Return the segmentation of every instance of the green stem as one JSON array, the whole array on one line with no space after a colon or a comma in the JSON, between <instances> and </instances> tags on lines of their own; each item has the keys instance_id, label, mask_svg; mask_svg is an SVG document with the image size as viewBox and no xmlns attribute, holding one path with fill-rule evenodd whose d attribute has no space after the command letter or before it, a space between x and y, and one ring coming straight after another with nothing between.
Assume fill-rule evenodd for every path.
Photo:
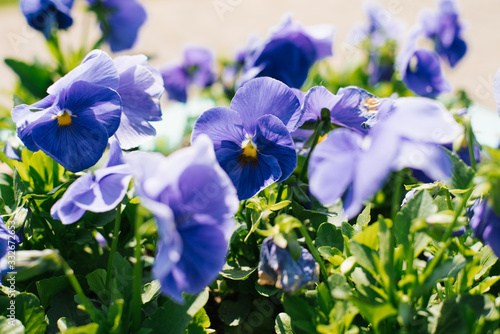
<instances>
[{"instance_id":1,"label":"green stem","mask_svg":"<svg viewBox=\"0 0 500 334\"><path fill-rule=\"evenodd\" d=\"M302 167L301 174L300 172L299 180L305 181L305 179L304 179L307 174L308 167L308 163L310 159L311 154L313 151L318 142L324 123L324 121L320 121L313 134L313 141L310 149Z\"/></svg>"},{"instance_id":2,"label":"green stem","mask_svg":"<svg viewBox=\"0 0 500 334\"><path fill-rule=\"evenodd\" d=\"M60 248L58 243L57 238L52 228L42 215L35 200L34 199L30 201L35 211L37 216L48 233L48 238L50 243L51 243L54 248Z\"/></svg>"},{"instance_id":3,"label":"green stem","mask_svg":"<svg viewBox=\"0 0 500 334\"><path fill-rule=\"evenodd\" d=\"M307 245L311 253L316 261L319 265L320 266L320 270L324 278L324 282L328 285L328 272L324 264L323 260L318 252L311 239L308 232L305 227L303 223L301 223L299 229L301 233L304 237Z\"/></svg>"},{"instance_id":4,"label":"green stem","mask_svg":"<svg viewBox=\"0 0 500 334\"><path fill-rule=\"evenodd\" d=\"M109 255L106 276L106 285L105 285L107 290L110 291L110 286L113 268L113 264L114 256L117 250L120 229L121 219L121 205L120 203L117 207L117 211L115 219L113 234L113 238Z\"/></svg>"},{"instance_id":5,"label":"green stem","mask_svg":"<svg viewBox=\"0 0 500 334\"><path fill-rule=\"evenodd\" d=\"M400 171L395 174L394 190L392 198L391 213L392 221L395 222L396 215L398 212L401 206L401 193L403 182L404 177L403 175L403 171Z\"/></svg>"},{"instance_id":6,"label":"green stem","mask_svg":"<svg viewBox=\"0 0 500 334\"><path fill-rule=\"evenodd\" d=\"M82 302L87 312L94 323L101 323L99 314L93 305L84 293L82 288L74 274L74 272L72 269L62 257L60 258L64 272L70 282L70 283Z\"/></svg>"},{"instance_id":7,"label":"green stem","mask_svg":"<svg viewBox=\"0 0 500 334\"><path fill-rule=\"evenodd\" d=\"M140 322L141 318L142 302L141 298L142 286L142 280L141 241L141 236L139 230L139 228L142 223L142 217L140 213L139 207L137 207L136 216L136 220L134 225L135 247L134 254L135 258L134 271L133 290L132 301L132 305L131 309L133 310L132 321L132 327L133 331L138 331L141 325Z\"/></svg>"},{"instance_id":8,"label":"green stem","mask_svg":"<svg viewBox=\"0 0 500 334\"><path fill-rule=\"evenodd\" d=\"M58 63L59 67L58 70L60 75L62 76L66 74L66 70L65 59L60 47L57 31L54 31L47 41L48 47L52 54L56 59Z\"/></svg>"},{"instance_id":9,"label":"green stem","mask_svg":"<svg viewBox=\"0 0 500 334\"><path fill-rule=\"evenodd\" d=\"M453 205L450 193L448 189L446 189L446 199L447 205L449 210L453 211Z\"/></svg>"},{"instance_id":10,"label":"green stem","mask_svg":"<svg viewBox=\"0 0 500 334\"><path fill-rule=\"evenodd\" d=\"M470 158L471 168L475 171L477 170L476 161L474 151L474 136L471 125L470 118L465 119L466 132L466 136L468 145L469 156Z\"/></svg>"}]
</instances>

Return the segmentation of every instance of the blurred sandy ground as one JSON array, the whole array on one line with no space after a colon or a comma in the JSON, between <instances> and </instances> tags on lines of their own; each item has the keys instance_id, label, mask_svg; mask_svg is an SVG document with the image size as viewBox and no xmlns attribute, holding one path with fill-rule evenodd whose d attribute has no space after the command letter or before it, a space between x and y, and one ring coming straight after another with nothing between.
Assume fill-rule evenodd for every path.
<instances>
[{"instance_id":1,"label":"blurred sandy ground","mask_svg":"<svg viewBox=\"0 0 500 334\"><path fill-rule=\"evenodd\" d=\"M354 24L364 23L367 19L363 9L364 0L147 0L143 0L149 15L149 20L140 33L139 39L134 49L125 53L129 54L144 53L151 57L151 61L155 66L180 58L184 47L190 44L197 44L213 48L218 56L232 57L237 49L245 46L252 33L264 38L270 28L276 24L285 13L290 12L294 18L306 25L321 24L333 24L337 29L332 60L336 66L344 66L355 57L356 51L346 40L346 36ZM461 63L453 70L446 69L447 76L456 89L466 89L474 101L496 110L492 92L493 77L500 66L500 0L462 0L460 4L461 18L466 25L465 37L469 47L469 51ZM41 34L29 28L17 7L0 7L0 58L12 57L30 61L35 57L44 60L51 59ZM425 7L436 9L436 2L432 0L378 0L387 7L389 18L396 17L404 20L407 31L416 22L419 11ZM93 19L89 20L88 15L83 15L84 1L78 0L74 11L75 25L63 35L63 45L78 46L85 31L89 31L90 39L97 38L99 30ZM0 66L0 103L7 106L11 105L9 92L15 79L14 75L2 62Z\"/></svg>"}]
</instances>

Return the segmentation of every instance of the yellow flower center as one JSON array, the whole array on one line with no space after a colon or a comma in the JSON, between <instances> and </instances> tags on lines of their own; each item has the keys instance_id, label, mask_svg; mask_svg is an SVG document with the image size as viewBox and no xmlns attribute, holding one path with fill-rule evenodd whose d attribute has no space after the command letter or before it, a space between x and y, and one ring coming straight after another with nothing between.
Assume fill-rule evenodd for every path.
<instances>
[{"instance_id":1,"label":"yellow flower center","mask_svg":"<svg viewBox=\"0 0 500 334\"><path fill-rule=\"evenodd\" d=\"M244 141L242 145L243 150L239 159L239 162L244 165L248 164L252 164L253 165L257 164L257 156L258 150L256 146L252 141L253 140L249 139L245 141Z\"/></svg>"},{"instance_id":2,"label":"yellow flower center","mask_svg":"<svg viewBox=\"0 0 500 334\"><path fill-rule=\"evenodd\" d=\"M365 102L365 107L366 107L368 112L372 113L376 113L380 104L381 103L379 99L373 97L369 97Z\"/></svg>"},{"instance_id":3,"label":"yellow flower center","mask_svg":"<svg viewBox=\"0 0 500 334\"><path fill-rule=\"evenodd\" d=\"M321 136L318 138L318 144L327 138L328 134L325 134Z\"/></svg>"},{"instance_id":4,"label":"yellow flower center","mask_svg":"<svg viewBox=\"0 0 500 334\"><path fill-rule=\"evenodd\" d=\"M72 122L71 118L75 116L68 114L65 110L61 116L53 116L54 120L56 117L59 125L60 126L67 126L71 124Z\"/></svg>"}]
</instances>

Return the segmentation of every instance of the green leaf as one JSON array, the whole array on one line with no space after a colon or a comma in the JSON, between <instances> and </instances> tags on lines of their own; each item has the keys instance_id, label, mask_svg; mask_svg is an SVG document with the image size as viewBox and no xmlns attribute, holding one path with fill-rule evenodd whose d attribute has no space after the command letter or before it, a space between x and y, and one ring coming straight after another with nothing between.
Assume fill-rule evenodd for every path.
<instances>
[{"instance_id":1,"label":"green leaf","mask_svg":"<svg viewBox=\"0 0 500 334\"><path fill-rule=\"evenodd\" d=\"M185 300L184 304L178 304L169 299L161 307L156 310L150 318L145 320L142 327L152 329L153 333L176 334L182 334L189 324L191 320L200 309L205 305L208 300L209 294L207 290L203 290L199 295L185 295L184 300Z\"/></svg>"},{"instance_id":2,"label":"green leaf","mask_svg":"<svg viewBox=\"0 0 500 334\"><path fill-rule=\"evenodd\" d=\"M351 300L354 304L359 310L362 315L373 325L373 327L377 329L381 321L385 320L385 319L397 316L398 312L391 304L387 303L378 303L374 301L367 300L359 298L352 298Z\"/></svg>"},{"instance_id":3,"label":"green leaf","mask_svg":"<svg viewBox=\"0 0 500 334\"><path fill-rule=\"evenodd\" d=\"M362 229L362 228L370 222L371 218L370 212L371 208L371 203L369 203L359 215L357 218L356 225L360 232Z\"/></svg>"},{"instance_id":4,"label":"green leaf","mask_svg":"<svg viewBox=\"0 0 500 334\"><path fill-rule=\"evenodd\" d=\"M475 175L474 170L470 167L464 162L455 154L447 151L450 157L452 162L453 172L451 180L447 184L448 188L451 190L459 189L464 190L470 188L472 184L472 181Z\"/></svg>"},{"instance_id":5,"label":"green leaf","mask_svg":"<svg viewBox=\"0 0 500 334\"><path fill-rule=\"evenodd\" d=\"M246 299L241 299L237 301L227 300L223 300L218 308L218 312L219 318L222 322L228 326L240 326L243 321L247 317L251 310L252 305L250 298Z\"/></svg>"},{"instance_id":6,"label":"green leaf","mask_svg":"<svg viewBox=\"0 0 500 334\"><path fill-rule=\"evenodd\" d=\"M318 250L320 254L323 258L331 263L335 266L339 266L343 263L344 259L343 253L341 251L336 248L331 247L327 246L323 246L319 248L318 249Z\"/></svg>"},{"instance_id":7,"label":"green leaf","mask_svg":"<svg viewBox=\"0 0 500 334\"><path fill-rule=\"evenodd\" d=\"M352 294L352 290L348 283L347 282L346 277L340 274L333 274L328 277L328 283L330 287L331 291L331 294L333 298L342 300L346 299Z\"/></svg>"},{"instance_id":8,"label":"green leaf","mask_svg":"<svg viewBox=\"0 0 500 334\"><path fill-rule=\"evenodd\" d=\"M20 79L22 86L26 88L31 94L38 98L43 98L47 95L46 90L53 82L52 78L53 72L49 70L46 66L36 63L32 64L28 64L24 62L9 58L4 60L7 66L8 66L17 74Z\"/></svg>"},{"instance_id":9,"label":"green leaf","mask_svg":"<svg viewBox=\"0 0 500 334\"><path fill-rule=\"evenodd\" d=\"M149 302L157 297L161 294L161 286L159 280L153 280L153 281L144 285L142 294L141 295L142 303L145 304Z\"/></svg>"},{"instance_id":10,"label":"green leaf","mask_svg":"<svg viewBox=\"0 0 500 334\"><path fill-rule=\"evenodd\" d=\"M482 247L478 254L480 261L480 266L481 270L475 275L474 279L477 280L485 274L488 270L490 268L496 263L498 259L491 248L492 247Z\"/></svg>"},{"instance_id":11,"label":"green leaf","mask_svg":"<svg viewBox=\"0 0 500 334\"><path fill-rule=\"evenodd\" d=\"M24 183L21 178L17 168L14 168L14 177L13 181L14 191L16 206L20 206L21 204L22 198L26 192Z\"/></svg>"},{"instance_id":12,"label":"green leaf","mask_svg":"<svg viewBox=\"0 0 500 334\"><path fill-rule=\"evenodd\" d=\"M352 226L348 223L346 222L342 222L341 227L341 231L343 235L350 239L356 234L356 232Z\"/></svg>"},{"instance_id":13,"label":"green leaf","mask_svg":"<svg viewBox=\"0 0 500 334\"><path fill-rule=\"evenodd\" d=\"M210 319L206 313L205 309L201 308L194 316L184 334L202 334L214 332L213 330L207 330L210 326Z\"/></svg>"},{"instance_id":14,"label":"green leaf","mask_svg":"<svg viewBox=\"0 0 500 334\"><path fill-rule=\"evenodd\" d=\"M288 200L286 200L272 205L269 209L272 211L278 211L284 208L290 204L292 202Z\"/></svg>"},{"instance_id":15,"label":"green leaf","mask_svg":"<svg viewBox=\"0 0 500 334\"><path fill-rule=\"evenodd\" d=\"M0 333L17 334L26 334L25 329L23 324L17 319L13 319L7 318L3 316L0 316Z\"/></svg>"},{"instance_id":16,"label":"green leaf","mask_svg":"<svg viewBox=\"0 0 500 334\"><path fill-rule=\"evenodd\" d=\"M220 273L220 275L226 278L233 280L244 280L248 278L257 268L258 267L250 267L246 266L238 267L234 267L226 263L222 269Z\"/></svg>"},{"instance_id":17,"label":"green leaf","mask_svg":"<svg viewBox=\"0 0 500 334\"><path fill-rule=\"evenodd\" d=\"M97 334L99 329L99 325L95 323L92 323L87 325L78 327L70 327L62 333L67 334Z\"/></svg>"},{"instance_id":18,"label":"green leaf","mask_svg":"<svg viewBox=\"0 0 500 334\"><path fill-rule=\"evenodd\" d=\"M403 244L408 250L409 244L409 238L411 225L414 219L425 218L437 212L437 207L432 198L426 190L420 190L415 193L412 198L408 200L406 204L401 209L396 216L394 224L398 228L395 228L395 235L397 243Z\"/></svg>"},{"instance_id":19,"label":"green leaf","mask_svg":"<svg viewBox=\"0 0 500 334\"><path fill-rule=\"evenodd\" d=\"M316 247L319 248L325 246L333 247L338 249L342 251L344 248L344 242L341 230L334 225L329 223L324 223L320 225L320 226L317 232L317 236L315 242Z\"/></svg>"},{"instance_id":20,"label":"green leaf","mask_svg":"<svg viewBox=\"0 0 500 334\"><path fill-rule=\"evenodd\" d=\"M37 291L40 298L41 303L43 306L45 308L49 306L52 298L62 291L71 286L66 276L59 276L40 280L40 281L36 282Z\"/></svg>"},{"instance_id":21,"label":"green leaf","mask_svg":"<svg viewBox=\"0 0 500 334\"><path fill-rule=\"evenodd\" d=\"M124 300L122 299L115 299L110 307L107 315L107 319L108 323L110 326L110 333L121 333L122 331L122 324L123 322L121 320L123 312L124 306ZM137 312L141 310L133 310L133 312Z\"/></svg>"},{"instance_id":22,"label":"green leaf","mask_svg":"<svg viewBox=\"0 0 500 334\"><path fill-rule=\"evenodd\" d=\"M359 243L355 241L351 241L349 245L352 255L356 258L356 262L371 273L375 274L377 271L379 259L378 261L378 254L371 248L363 244Z\"/></svg>"},{"instance_id":23,"label":"green leaf","mask_svg":"<svg viewBox=\"0 0 500 334\"><path fill-rule=\"evenodd\" d=\"M378 236L379 232L379 222L375 222L366 228L361 232L357 234L352 237L352 240L371 248L375 250L379 249L379 240Z\"/></svg>"},{"instance_id":24,"label":"green leaf","mask_svg":"<svg viewBox=\"0 0 500 334\"><path fill-rule=\"evenodd\" d=\"M313 321L316 316L316 311L304 300L300 297L286 294L283 297L283 304L285 311L290 317L294 332L298 334L303 333L316 333L316 326Z\"/></svg>"},{"instance_id":25,"label":"green leaf","mask_svg":"<svg viewBox=\"0 0 500 334\"><path fill-rule=\"evenodd\" d=\"M275 320L275 330L276 334L294 334L291 324L291 320L290 316L286 313L282 312L283 313L279 313Z\"/></svg>"},{"instance_id":26,"label":"green leaf","mask_svg":"<svg viewBox=\"0 0 500 334\"><path fill-rule=\"evenodd\" d=\"M26 334L42 334L46 332L47 323L45 320L45 312L42 306L40 306L40 302L36 296L30 293L21 293L15 298L16 312L16 318L20 320L23 324L25 328Z\"/></svg>"},{"instance_id":27,"label":"green leaf","mask_svg":"<svg viewBox=\"0 0 500 334\"><path fill-rule=\"evenodd\" d=\"M102 269L96 269L96 270L86 275L87 283L88 284L91 291L92 291L103 300L108 300L109 296L109 294L107 290L105 285L106 277L106 270Z\"/></svg>"}]
</instances>

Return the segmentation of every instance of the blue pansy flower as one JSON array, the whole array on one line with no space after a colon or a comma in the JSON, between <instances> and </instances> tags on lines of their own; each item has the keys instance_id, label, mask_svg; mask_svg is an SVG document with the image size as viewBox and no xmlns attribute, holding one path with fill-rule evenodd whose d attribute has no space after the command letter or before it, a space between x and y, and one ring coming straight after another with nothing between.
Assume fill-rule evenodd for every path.
<instances>
[{"instance_id":1,"label":"blue pansy flower","mask_svg":"<svg viewBox=\"0 0 500 334\"><path fill-rule=\"evenodd\" d=\"M29 25L33 28L42 32L48 40L54 28L65 29L71 26L73 22L70 12L73 5L74 0L20 0L20 6L23 14L26 18Z\"/></svg>"},{"instance_id":2,"label":"blue pansy flower","mask_svg":"<svg viewBox=\"0 0 500 334\"><path fill-rule=\"evenodd\" d=\"M471 209L472 215L470 219L470 225L474 232L474 235L488 245L496 255L500 257L500 218L498 215L488 202L488 198L485 198L481 201L477 199Z\"/></svg>"},{"instance_id":3,"label":"blue pansy flower","mask_svg":"<svg viewBox=\"0 0 500 334\"><path fill-rule=\"evenodd\" d=\"M108 159L104 166L93 173L89 171L70 185L61 199L54 204L51 209L51 215L54 219L58 219L64 224L71 224L77 221L83 216L86 211L97 212L106 212L115 208L122 200L125 195L132 177L129 166L123 163L121 149L117 141L112 140L110 144L109 155Z\"/></svg>"},{"instance_id":4,"label":"blue pansy flower","mask_svg":"<svg viewBox=\"0 0 500 334\"><path fill-rule=\"evenodd\" d=\"M188 89L190 85L195 85L202 88L212 85L216 78L215 69L215 59L213 53L207 48L191 46L184 50L184 57L181 64L173 63L163 66L160 70L169 99L181 102L186 102Z\"/></svg>"},{"instance_id":5,"label":"blue pansy flower","mask_svg":"<svg viewBox=\"0 0 500 334\"><path fill-rule=\"evenodd\" d=\"M363 89L355 86L351 86L339 89L336 95L335 95L322 86L317 86L310 89L305 96L303 108L304 113L301 119L301 125L306 122L313 122L321 118L321 113L322 109L328 109L330 112L330 119L331 123L351 129L361 133L367 133L369 128L375 124L378 119L383 118L392 110L393 100L388 98L379 98Z\"/></svg>"},{"instance_id":6,"label":"blue pansy flower","mask_svg":"<svg viewBox=\"0 0 500 334\"><path fill-rule=\"evenodd\" d=\"M118 57L114 60L120 79L120 84L117 90L122 100L123 109L119 127L115 134L121 148L127 150L137 147L156 135L156 129L148 122L155 121L160 121L162 114L159 100L164 91L162 76L148 63L146 55L137 55L135 56L124 56Z\"/></svg>"},{"instance_id":7,"label":"blue pansy flower","mask_svg":"<svg viewBox=\"0 0 500 334\"><path fill-rule=\"evenodd\" d=\"M412 31L406 44L398 56L397 64L403 81L408 88L419 95L433 98L445 92L449 92L453 89L451 85L444 75L438 55L432 51L424 49L417 49L416 43L418 37L421 33L421 28L417 27Z\"/></svg>"},{"instance_id":8,"label":"blue pansy flower","mask_svg":"<svg viewBox=\"0 0 500 334\"><path fill-rule=\"evenodd\" d=\"M259 278L258 283L262 285L273 285L287 293L293 294L306 287L317 282L319 271L319 266L316 262L313 257L307 249L301 247L301 251L300 258L296 262L292 257L288 249L279 247L273 240L273 237L267 237L262 244L258 273Z\"/></svg>"},{"instance_id":9,"label":"blue pansy flower","mask_svg":"<svg viewBox=\"0 0 500 334\"><path fill-rule=\"evenodd\" d=\"M218 107L207 110L196 121L192 134L192 142L201 134L206 134L212 139L219 164L228 174L237 189L240 200L248 199L264 188L275 182L281 182L288 178L296 167L297 157L290 132L296 129L301 116L301 109L298 99L289 87L279 81L269 78L257 78L247 83L237 91L231 103L230 108Z\"/></svg>"},{"instance_id":10,"label":"blue pansy flower","mask_svg":"<svg viewBox=\"0 0 500 334\"><path fill-rule=\"evenodd\" d=\"M438 13L435 13L428 11L423 12L421 16L422 25L425 35L434 41L434 47L436 52L453 68L463 57L467 50L467 46L462 36L463 27L459 21L458 14L456 7L455 1L451 0L442 0L439 5L440 9Z\"/></svg>"},{"instance_id":11,"label":"blue pansy flower","mask_svg":"<svg viewBox=\"0 0 500 334\"><path fill-rule=\"evenodd\" d=\"M182 292L193 294L198 293L214 280L223 266L228 249L228 241L234 227L233 216L236 212L239 204L234 187L224 171L218 165L211 142L207 136L199 136L192 146L178 151L166 157L158 153L132 152L126 159L133 170L136 189L142 204L152 212L156 219L159 235L158 247L153 270L154 277L159 280L164 293L178 302L182 302Z\"/></svg>"},{"instance_id":12,"label":"blue pansy flower","mask_svg":"<svg viewBox=\"0 0 500 334\"><path fill-rule=\"evenodd\" d=\"M432 180L446 180L451 175L452 169L451 162L447 153L440 145L452 142L456 137L463 133L463 128L457 123L441 103L429 99L419 98L402 98L394 101L394 109L387 118L378 121L366 136L348 129L336 129L329 133L327 139L318 144L311 156L309 167L310 192L324 205L332 205L344 195L343 205L346 214L350 219L360 212L364 203L382 187L390 173L407 167L420 170Z\"/></svg>"},{"instance_id":13,"label":"blue pansy flower","mask_svg":"<svg viewBox=\"0 0 500 334\"><path fill-rule=\"evenodd\" d=\"M145 22L147 18L146 11L139 1L135 0L87 0L91 6L91 9L96 12L101 25L101 29L103 32L103 37L110 45L111 51L116 52L123 51L132 48L136 41L139 29Z\"/></svg>"},{"instance_id":14,"label":"blue pansy flower","mask_svg":"<svg viewBox=\"0 0 500 334\"><path fill-rule=\"evenodd\" d=\"M258 77L268 76L277 79L294 88L300 88L304 83L307 77L309 70L313 64L319 60L332 55L332 47L334 32L333 26L323 25L308 27L303 27L299 22L293 22L291 16L287 15L282 20L272 31L269 37L257 45L253 43L252 50L246 54L244 68L244 72L237 85L240 86L249 80Z\"/></svg>"},{"instance_id":15,"label":"blue pansy flower","mask_svg":"<svg viewBox=\"0 0 500 334\"><path fill-rule=\"evenodd\" d=\"M119 76L113 61L106 53L97 50L90 53L79 66L48 88L49 96L31 106L25 105L19 105L13 109L11 115L16 124L18 135L28 149L32 151L41 150L70 171L77 172L92 166L98 161L106 149L108 138L114 134L119 127L122 107L121 99L117 91L119 84Z\"/></svg>"}]
</instances>

